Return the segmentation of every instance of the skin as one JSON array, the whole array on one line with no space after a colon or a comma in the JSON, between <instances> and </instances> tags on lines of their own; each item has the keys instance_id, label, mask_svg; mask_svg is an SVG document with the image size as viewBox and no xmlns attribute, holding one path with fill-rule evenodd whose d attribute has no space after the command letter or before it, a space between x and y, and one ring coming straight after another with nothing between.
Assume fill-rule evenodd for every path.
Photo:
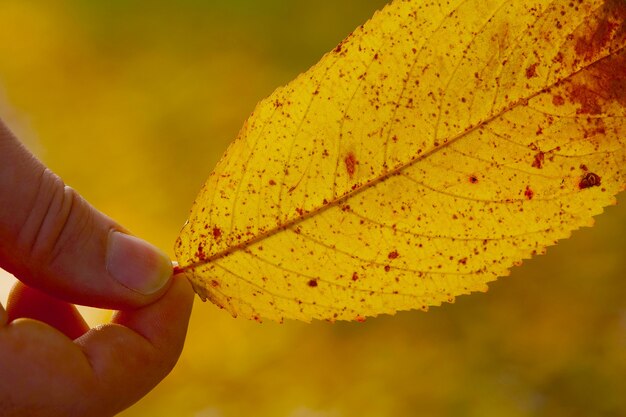
<instances>
[{"instance_id":1,"label":"skin","mask_svg":"<svg viewBox=\"0 0 626 417\"><path fill-rule=\"evenodd\" d=\"M136 291L118 282L107 269L107 244L111 231L127 232L112 220L93 208L27 151L0 121L0 267L14 274L21 281L12 288L6 308L0 305L0 416L109 416L127 408L145 395L165 377L174 366L182 350L193 300L193 292L188 281L181 275L159 281L154 291ZM90 329L73 304L80 304L119 310L108 324ZM128 253L128 265L140 264L155 254L146 245Z\"/></svg>"}]
</instances>

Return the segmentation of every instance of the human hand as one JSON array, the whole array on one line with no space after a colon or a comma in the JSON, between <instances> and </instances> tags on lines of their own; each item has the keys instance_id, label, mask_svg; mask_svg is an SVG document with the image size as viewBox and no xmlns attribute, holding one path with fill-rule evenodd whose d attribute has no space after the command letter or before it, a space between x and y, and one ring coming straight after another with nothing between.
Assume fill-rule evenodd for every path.
<instances>
[{"instance_id":1,"label":"human hand","mask_svg":"<svg viewBox=\"0 0 626 417\"><path fill-rule=\"evenodd\" d=\"M11 134L0 121L0 267L14 274L20 281L11 291L6 311L0 304L0 416L109 416L127 408L147 393L171 371L182 350L193 299L193 291L185 278L172 278L172 265L167 256L155 247L128 234L123 228L91 206L30 154ZM90 330L72 303L119 310L108 324Z\"/></svg>"}]
</instances>

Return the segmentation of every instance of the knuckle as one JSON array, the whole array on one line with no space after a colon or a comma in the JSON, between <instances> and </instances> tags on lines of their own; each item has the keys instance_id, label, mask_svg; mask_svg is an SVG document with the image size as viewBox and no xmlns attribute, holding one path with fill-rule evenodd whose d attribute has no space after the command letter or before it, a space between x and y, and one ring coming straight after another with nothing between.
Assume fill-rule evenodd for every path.
<instances>
[{"instance_id":1,"label":"knuckle","mask_svg":"<svg viewBox=\"0 0 626 417\"><path fill-rule=\"evenodd\" d=\"M38 269L53 264L69 245L76 244L85 232L90 221L89 210L84 210L84 202L73 189L67 187L61 179L50 171L46 170L41 177L37 193L32 207L20 229L20 235L18 239L20 250L25 253L30 267Z\"/></svg>"}]
</instances>

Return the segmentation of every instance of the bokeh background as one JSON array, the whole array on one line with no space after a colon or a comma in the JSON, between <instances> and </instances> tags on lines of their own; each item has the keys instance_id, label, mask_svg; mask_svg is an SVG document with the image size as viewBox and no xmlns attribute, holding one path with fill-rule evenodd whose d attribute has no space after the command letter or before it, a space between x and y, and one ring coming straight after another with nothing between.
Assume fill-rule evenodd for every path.
<instances>
[{"instance_id":1,"label":"bokeh background","mask_svg":"<svg viewBox=\"0 0 626 417\"><path fill-rule=\"evenodd\" d=\"M185 350L177 367L162 384L122 416L265 417L508 416L626 416L626 195L621 195L621 205L609 208L593 229L584 229L494 284L488 293L462 297L454 304L432 309L429 313L409 312L359 323L261 324L236 320L209 304L196 303ZM97 207L133 231L172 253L173 244L197 191L258 100L306 69L382 5L384 0L318 0L314 2L278 0L149 0L62 0L56 1L0 0L0 117L47 164ZM3 303L11 280L4 274L0 279ZM93 323L106 317L107 312L86 311Z\"/></svg>"}]
</instances>

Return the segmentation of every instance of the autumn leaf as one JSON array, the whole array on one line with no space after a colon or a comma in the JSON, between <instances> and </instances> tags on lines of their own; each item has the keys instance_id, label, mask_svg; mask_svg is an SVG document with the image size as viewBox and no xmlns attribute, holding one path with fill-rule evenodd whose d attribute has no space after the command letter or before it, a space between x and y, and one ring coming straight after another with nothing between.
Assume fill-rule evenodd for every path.
<instances>
[{"instance_id":1,"label":"autumn leaf","mask_svg":"<svg viewBox=\"0 0 626 417\"><path fill-rule=\"evenodd\" d=\"M292 319L361 320L369 316L437 305L473 291L486 291L487 283L508 274L510 268L592 222L626 185L626 0L530 1L394 1L357 30L307 72L259 104L204 185L175 247L180 269L186 271L199 295L238 316L275 320Z\"/></svg>"}]
</instances>

